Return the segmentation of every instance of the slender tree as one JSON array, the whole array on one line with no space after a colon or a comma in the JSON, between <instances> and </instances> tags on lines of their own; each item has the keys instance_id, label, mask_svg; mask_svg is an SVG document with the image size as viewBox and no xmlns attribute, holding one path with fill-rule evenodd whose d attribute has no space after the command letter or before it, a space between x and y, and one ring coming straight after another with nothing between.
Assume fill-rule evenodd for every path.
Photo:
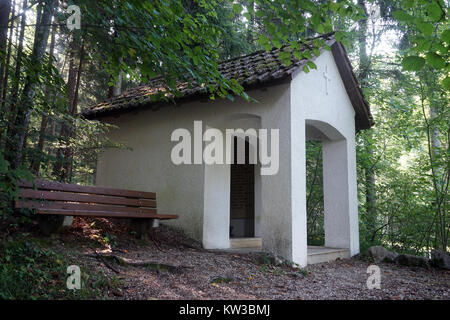
<instances>
[{"instance_id":1,"label":"slender tree","mask_svg":"<svg viewBox=\"0 0 450 320\"><path fill-rule=\"evenodd\" d=\"M5 63L6 55L5 55L8 38L7 37L8 31L9 19L11 8L11 0L0 0L0 92L2 92L3 78L4 71L8 68Z\"/></svg>"},{"instance_id":2,"label":"slender tree","mask_svg":"<svg viewBox=\"0 0 450 320\"><path fill-rule=\"evenodd\" d=\"M37 146L37 150L35 151L31 161L30 167L30 171L36 176L38 176L44 148L45 140L45 135L47 128L49 117L48 113L50 110L51 100L55 98L50 85L46 85L44 91L44 96L48 99L46 102L46 108L45 108L41 118L41 122L39 132L39 136ZM55 42L55 38L57 30L57 26L55 23L52 27L51 39L49 51L48 70L52 68L54 56Z\"/></svg>"},{"instance_id":3,"label":"slender tree","mask_svg":"<svg viewBox=\"0 0 450 320\"><path fill-rule=\"evenodd\" d=\"M5 151L12 169L18 168L21 164L24 141L30 119L36 87L39 83L39 77L42 67L42 61L45 53L50 29L50 24L55 6L55 0L50 0L45 2L41 19L36 31L37 34L35 40L31 57L31 64L34 70L28 73L25 82L14 125L14 131L11 137L12 141L9 149Z\"/></svg>"}]
</instances>

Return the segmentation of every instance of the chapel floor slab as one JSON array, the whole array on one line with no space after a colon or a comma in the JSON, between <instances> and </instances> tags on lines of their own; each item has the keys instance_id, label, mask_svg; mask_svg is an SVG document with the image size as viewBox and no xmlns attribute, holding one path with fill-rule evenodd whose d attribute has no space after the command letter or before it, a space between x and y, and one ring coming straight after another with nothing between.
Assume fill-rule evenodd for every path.
<instances>
[{"instance_id":1,"label":"chapel floor slab","mask_svg":"<svg viewBox=\"0 0 450 320\"><path fill-rule=\"evenodd\" d=\"M346 259L350 258L350 250L343 248L331 248L320 246L308 246L307 251L308 256L307 257L307 264L313 264L333 261L337 259Z\"/></svg>"},{"instance_id":2,"label":"chapel floor slab","mask_svg":"<svg viewBox=\"0 0 450 320\"><path fill-rule=\"evenodd\" d=\"M341 248L332 248L321 246L307 246L307 264L314 264L335 261L333 260L340 259L346 259L350 258L350 253L349 249ZM257 252L262 252L262 238L231 238L230 241L230 248L226 249L220 249L219 251L225 252L238 253L244 253L242 254Z\"/></svg>"}]
</instances>

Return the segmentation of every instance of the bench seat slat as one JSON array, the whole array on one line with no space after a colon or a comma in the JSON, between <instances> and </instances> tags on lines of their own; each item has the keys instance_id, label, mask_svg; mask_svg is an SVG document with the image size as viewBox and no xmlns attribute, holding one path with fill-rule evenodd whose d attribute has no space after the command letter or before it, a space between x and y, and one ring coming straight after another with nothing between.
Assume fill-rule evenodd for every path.
<instances>
[{"instance_id":1,"label":"bench seat slat","mask_svg":"<svg viewBox=\"0 0 450 320\"><path fill-rule=\"evenodd\" d=\"M147 199L136 199L113 196L94 195L88 194L61 192L44 191L31 189L21 189L20 197L23 198L34 199L51 200L68 201L90 203L108 204L123 205L139 207L156 207L156 201Z\"/></svg>"},{"instance_id":2,"label":"bench seat slat","mask_svg":"<svg viewBox=\"0 0 450 320\"><path fill-rule=\"evenodd\" d=\"M102 195L117 196L133 198L150 199L156 199L156 194L153 192L148 192L131 190L108 188L104 187L90 186L85 186L49 181L39 180L40 179L31 182L25 180L19 181L19 187L24 188L34 188L35 183L36 188L42 190L46 190L63 191L77 193L86 193L98 195Z\"/></svg>"},{"instance_id":3,"label":"bench seat slat","mask_svg":"<svg viewBox=\"0 0 450 320\"><path fill-rule=\"evenodd\" d=\"M157 212L156 208L149 208L129 207L113 205L96 204L65 202L53 201L23 200L19 200L21 201L16 201L15 206L17 208L42 209L52 209L75 210L87 210L95 212L96 211L121 211L135 213L145 213L156 214Z\"/></svg>"},{"instance_id":4,"label":"bench seat slat","mask_svg":"<svg viewBox=\"0 0 450 320\"><path fill-rule=\"evenodd\" d=\"M109 211L102 211L80 210L72 210L50 209L38 209L35 211L39 214L62 215L74 216L95 217L123 218L144 218L149 219L147 218L160 219L162 220L167 219L177 219L179 215L161 214L139 213L134 213L119 211L115 212Z\"/></svg>"}]
</instances>

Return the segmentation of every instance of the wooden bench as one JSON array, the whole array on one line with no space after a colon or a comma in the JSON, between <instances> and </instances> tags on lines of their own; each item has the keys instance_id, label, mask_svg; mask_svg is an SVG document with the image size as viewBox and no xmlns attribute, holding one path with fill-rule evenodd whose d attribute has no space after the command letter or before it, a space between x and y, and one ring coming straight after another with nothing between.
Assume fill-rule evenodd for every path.
<instances>
[{"instance_id":1,"label":"wooden bench","mask_svg":"<svg viewBox=\"0 0 450 320\"><path fill-rule=\"evenodd\" d=\"M37 180L33 182L23 181L19 182L20 192L19 198L14 205L18 209L24 208L34 209L37 214L42 215L72 216L95 217L121 218L138 219L159 219L163 220L168 219L177 219L179 215L167 214L158 214L157 209L156 194L152 192L148 192L100 187L90 186L85 186L48 181Z\"/></svg>"}]
</instances>

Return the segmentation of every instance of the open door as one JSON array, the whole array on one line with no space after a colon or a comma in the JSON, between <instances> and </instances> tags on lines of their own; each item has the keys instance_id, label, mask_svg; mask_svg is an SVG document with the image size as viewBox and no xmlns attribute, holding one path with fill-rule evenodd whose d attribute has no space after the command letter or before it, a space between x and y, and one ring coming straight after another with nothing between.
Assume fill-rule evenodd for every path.
<instances>
[{"instance_id":1,"label":"open door","mask_svg":"<svg viewBox=\"0 0 450 320\"><path fill-rule=\"evenodd\" d=\"M237 164L237 137L234 137L234 153L233 151L234 159L233 164L230 165L230 238L246 238L255 236L255 164L249 164L249 154L250 146L248 141L245 141L245 164Z\"/></svg>"}]
</instances>

